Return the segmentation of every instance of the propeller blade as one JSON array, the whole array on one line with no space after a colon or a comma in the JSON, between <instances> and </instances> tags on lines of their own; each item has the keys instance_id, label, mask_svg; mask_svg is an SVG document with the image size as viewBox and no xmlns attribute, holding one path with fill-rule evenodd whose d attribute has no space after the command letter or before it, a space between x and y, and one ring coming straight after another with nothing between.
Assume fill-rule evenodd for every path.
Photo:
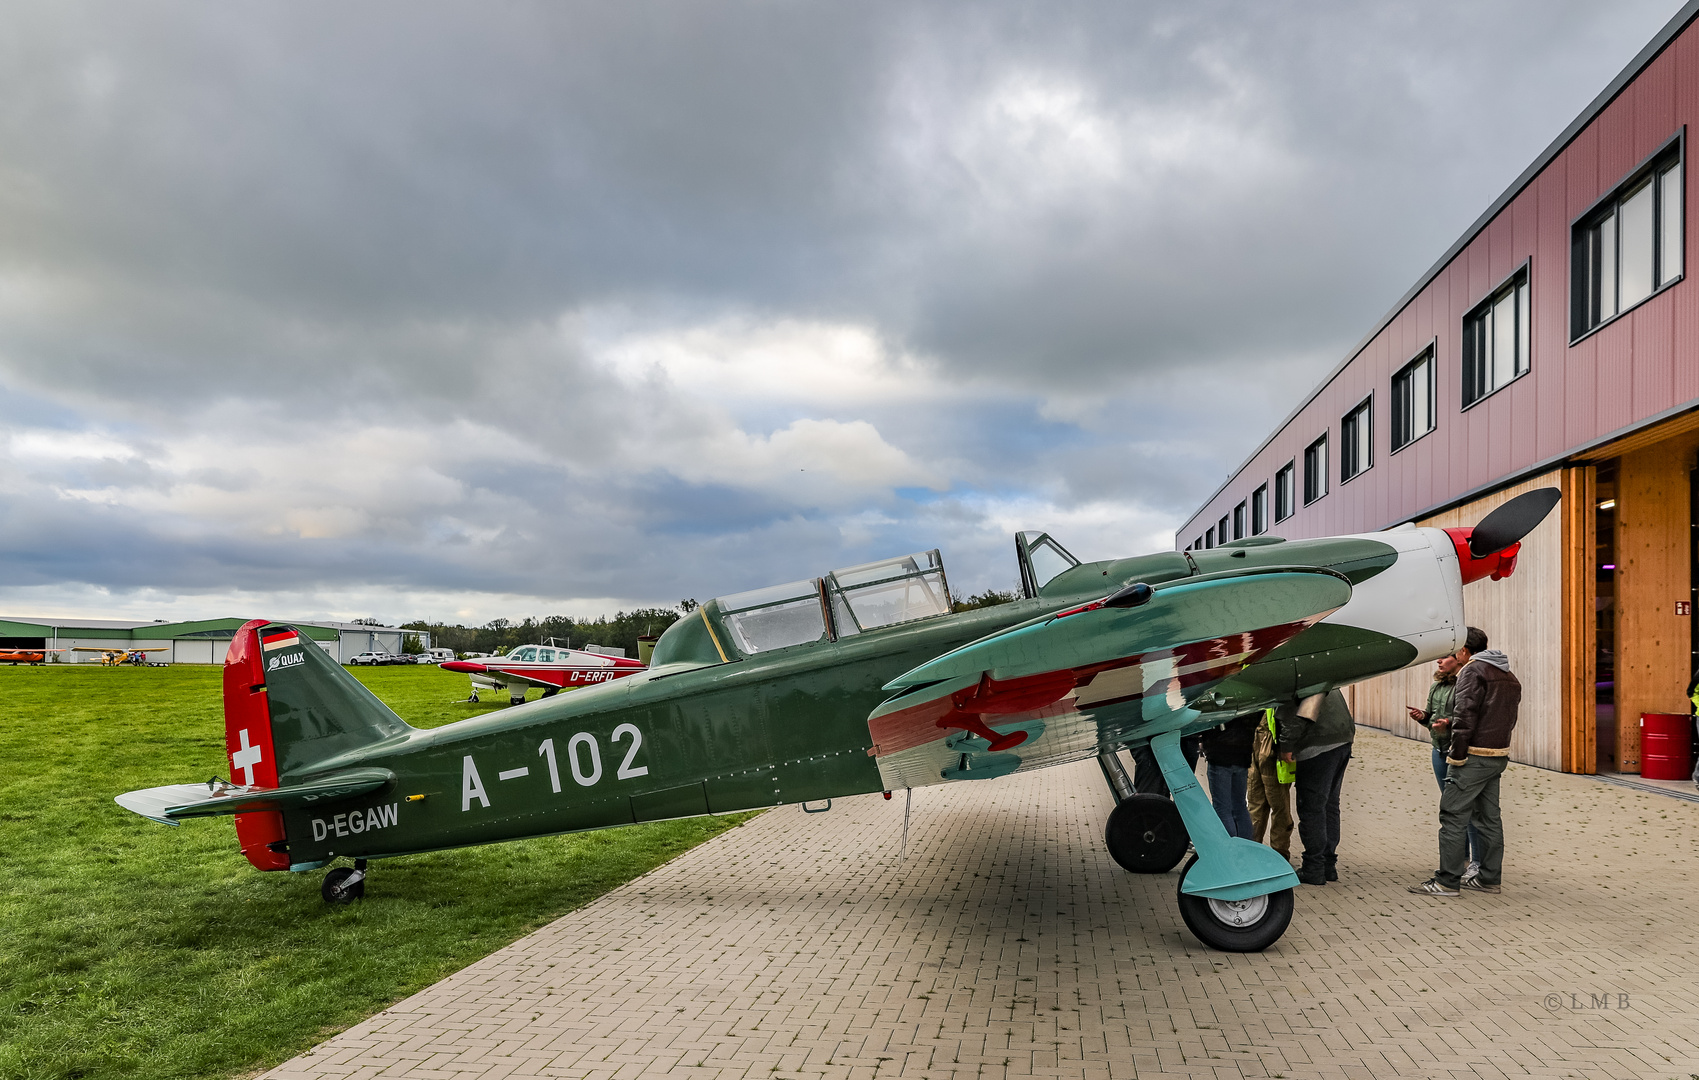
<instances>
[{"instance_id":1,"label":"propeller blade","mask_svg":"<svg viewBox=\"0 0 1699 1080\"><path fill-rule=\"evenodd\" d=\"M1518 542L1539 525L1560 500L1560 491L1556 488L1544 488L1527 492L1512 499L1491 512L1469 533L1469 553L1476 558L1482 558L1505 549Z\"/></svg>"}]
</instances>

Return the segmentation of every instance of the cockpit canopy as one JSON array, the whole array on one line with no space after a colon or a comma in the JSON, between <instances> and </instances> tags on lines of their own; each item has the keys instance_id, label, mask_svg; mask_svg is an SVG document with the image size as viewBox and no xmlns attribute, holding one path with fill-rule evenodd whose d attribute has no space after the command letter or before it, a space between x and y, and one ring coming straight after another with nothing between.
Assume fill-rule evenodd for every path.
<instances>
[{"instance_id":1,"label":"cockpit canopy","mask_svg":"<svg viewBox=\"0 0 1699 1080\"><path fill-rule=\"evenodd\" d=\"M506 654L505 659L519 661L556 662L557 656L557 649L541 646L529 645L514 649ZM559 650L562 660L566 659L566 650Z\"/></svg>"},{"instance_id":2,"label":"cockpit canopy","mask_svg":"<svg viewBox=\"0 0 1699 1080\"><path fill-rule=\"evenodd\" d=\"M1016 534L1016 553L1021 575L1024 596L1029 599L1038 596L1044 586L1067 570L1080 565L1080 561L1064 548L1047 533L1024 531Z\"/></svg>"},{"instance_id":3,"label":"cockpit canopy","mask_svg":"<svg viewBox=\"0 0 1699 1080\"><path fill-rule=\"evenodd\" d=\"M669 627L657 644L650 662L654 667L676 662L715 663L806 644L840 639L951 613L953 604L940 552L936 549L833 570L823 576L718 597ZM1024 597L1035 598L1046 584L1081 563L1045 532L1020 532L1015 537Z\"/></svg>"},{"instance_id":4,"label":"cockpit canopy","mask_svg":"<svg viewBox=\"0 0 1699 1080\"><path fill-rule=\"evenodd\" d=\"M730 646L745 656L812 642L834 640L908 622L948 614L953 607L941 556L937 549L925 552L889 558L831 571L823 576L720 597L704 605L703 618L726 630ZM672 650L657 645L656 664L666 662Z\"/></svg>"}]
</instances>

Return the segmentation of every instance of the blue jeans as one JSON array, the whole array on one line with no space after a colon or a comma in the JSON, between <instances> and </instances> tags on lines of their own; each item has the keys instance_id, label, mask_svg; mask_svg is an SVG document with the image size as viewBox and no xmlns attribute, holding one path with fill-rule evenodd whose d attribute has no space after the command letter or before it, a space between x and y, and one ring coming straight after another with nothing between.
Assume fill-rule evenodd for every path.
<instances>
[{"instance_id":1,"label":"blue jeans","mask_svg":"<svg viewBox=\"0 0 1699 1080\"><path fill-rule=\"evenodd\" d=\"M1442 795L1445 791L1448 768L1445 750L1434 748L1432 752L1432 764ZM1472 820L1466 829L1468 857L1470 861L1480 861L1480 853L1484 850L1476 827Z\"/></svg>"},{"instance_id":2,"label":"blue jeans","mask_svg":"<svg viewBox=\"0 0 1699 1080\"><path fill-rule=\"evenodd\" d=\"M1230 836L1251 839L1252 830L1247 801L1247 769L1243 767L1221 766L1211 763L1207 767L1207 777L1213 806Z\"/></svg>"}]
</instances>

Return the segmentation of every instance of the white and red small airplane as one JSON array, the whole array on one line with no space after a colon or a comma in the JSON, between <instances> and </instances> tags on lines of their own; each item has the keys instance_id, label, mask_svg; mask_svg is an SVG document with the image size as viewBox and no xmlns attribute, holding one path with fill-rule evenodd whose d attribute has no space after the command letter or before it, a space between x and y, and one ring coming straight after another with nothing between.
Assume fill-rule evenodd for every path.
<instances>
[{"instance_id":1,"label":"white and red small airplane","mask_svg":"<svg viewBox=\"0 0 1699 1080\"><path fill-rule=\"evenodd\" d=\"M497 690L506 689L513 703L522 702L529 687L542 687L544 697L552 696L561 690L607 682L645 670L645 665L638 660L595 652L542 645L528 645L515 648L505 656L446 661L439 665L441 669L468 674L474 686L469 700L477 702L480 689Z\"/></svg>"}]
</instances>

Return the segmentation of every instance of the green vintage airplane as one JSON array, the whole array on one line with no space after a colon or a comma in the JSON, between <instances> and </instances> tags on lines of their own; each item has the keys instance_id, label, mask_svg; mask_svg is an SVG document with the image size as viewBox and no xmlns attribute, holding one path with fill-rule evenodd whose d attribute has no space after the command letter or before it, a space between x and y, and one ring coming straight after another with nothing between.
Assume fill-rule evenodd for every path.
<instances>
[{"instance_id":1,"label":"green vintage airplane","mask_svg":"<svg viewBox=\"0 0 1699 1080\"><path fill-rule=\"evenodd\" d=\"M1200 940L1220 950L1258 951L1281 937L1293 913L1294 870L1276 851L1227 834L1178 747L1181 737L1275 704L1315 707L1326 690L1453 652L1463 637L1463 583L1511 573L1523 537L1552 509L1557 493L1549 488L1511 500L1472 530L1402 527L1381 533L1299 541L1257 536L1209 549L1082 564L1046 533L1019 533L1015 546L1025 597L1009 604L955 613L938 551L880 561L708 602L664 632L646 671L612 682L426 731L410 727L294 627L254 620L237 632L224 667L226 737L233 779L128 792L116 801L159 822L233 813L242 853L260 870L310 871L347 857L323 879L324 898L343 903L364 894L367 860L524 837L850 796L994 777L1097 757L1117 801L1105 828L1109 852L1130 871L1168 872L1195 846L1177 886L1182 917ZM1118 751L1148 743L1174 798L1137 794Z\"/></svg>"}]
</instances>

